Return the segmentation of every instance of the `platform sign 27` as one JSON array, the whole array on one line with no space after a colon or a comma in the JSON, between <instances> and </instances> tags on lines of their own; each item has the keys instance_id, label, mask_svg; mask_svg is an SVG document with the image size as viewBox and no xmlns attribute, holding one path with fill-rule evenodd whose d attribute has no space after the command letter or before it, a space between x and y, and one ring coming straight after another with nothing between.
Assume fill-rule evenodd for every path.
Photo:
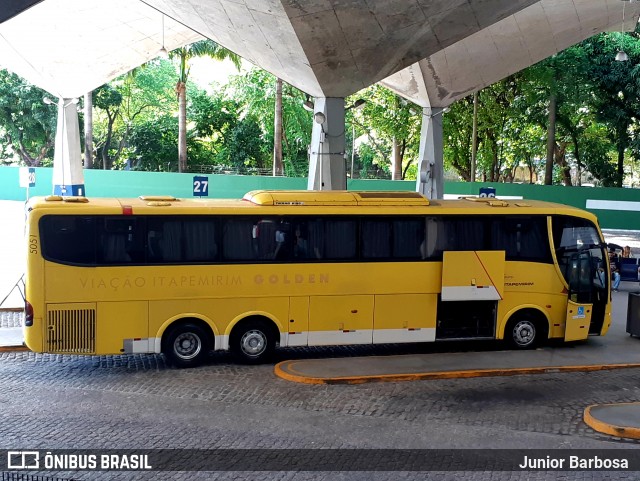
<instances>
[{"instance_id":1,"label":"platform sign 27","mask_svg":"<svg viewBox=\"0 0 640 481\"><path fill-rule=\"evenodd\" d=\"M207 176L194 176L193 181L193 197L199 197L208 196L208 187L209 181Z\"/></svg>"}]
</instances>

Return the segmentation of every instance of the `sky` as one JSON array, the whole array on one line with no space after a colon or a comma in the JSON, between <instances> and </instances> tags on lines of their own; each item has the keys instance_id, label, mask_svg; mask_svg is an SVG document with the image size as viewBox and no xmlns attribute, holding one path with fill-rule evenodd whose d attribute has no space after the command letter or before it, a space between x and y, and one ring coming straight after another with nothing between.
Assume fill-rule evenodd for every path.
<instances>
[{"instance_id":1,"label":"sky","mask_svg":"<svg viewBox=\"0 0 640 481\"><path fill-rule=\"evenodd\" d=\"M252 64L242 59L242 65L240 73L230 60L219 61L204 57L200 57L189 60L191 69L189 75L190 79L196 83L201 88L210 93L212 92L211 83L215 82L221 85L227 83L229 75L238 75L245 71L249 70L252 66Z\"/></svg>"}]
</instances>

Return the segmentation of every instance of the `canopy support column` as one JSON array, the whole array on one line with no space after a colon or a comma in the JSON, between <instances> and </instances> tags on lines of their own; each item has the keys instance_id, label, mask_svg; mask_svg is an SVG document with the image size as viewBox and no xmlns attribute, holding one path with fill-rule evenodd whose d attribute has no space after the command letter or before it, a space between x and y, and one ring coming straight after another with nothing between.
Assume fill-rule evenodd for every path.
<instances>
[{"instance_id":1,"label":"canopy support column","mask_svg":"<svg viewBox=\"0 0 640 481\"><path fill-rule=\"evenodd\" d=\"M80 143L80 134L76 99L59 99L58 106L58 116L54 155L53 182L53 194L63 196L85 196L85 188Z\"/></svg>"},{"instance_id":2,"label":"canopy support column","mask_svg":"<svg viewBox=\"0 0 640 481\"><path fill-rule=\"evenodd\" d=\"M344 98L316 98L314 105L314 119L309 156L309 167L308 190L346 190L345 139L345 113Z\"/></svg>"}]
</instances>

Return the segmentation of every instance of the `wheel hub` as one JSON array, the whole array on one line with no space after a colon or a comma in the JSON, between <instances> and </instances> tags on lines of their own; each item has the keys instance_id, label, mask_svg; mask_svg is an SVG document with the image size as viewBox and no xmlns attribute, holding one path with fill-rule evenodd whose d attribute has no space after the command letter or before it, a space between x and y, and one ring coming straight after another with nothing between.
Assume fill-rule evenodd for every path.
<instances>
[{"instance_id":1,"label":"wheel hub","mask_svg":"<svg viewBox=\"0 0 640 481\"><path fill-rule=\"evenodd\" d=\"M514 340L520 345L524 346L529 344L532 342L535 335L535 328L528 322L519 322L515 327L513 332L514 336Z\"/></svg>"},{"instance_id":2,"label":"wheel hub","mask_svg":"<svg viewBox=\"0 0 640 481\"><path fill-rule=\"evenodd\" d=\"M267 343L266 336L260 331L256 330L252 330L245 333L241 340L241 345L242 349L247 355L254 356L260 355L266 348Z\"/></svg>"},{"instance_id":3,"label":"wheel hub","mask_svg":"<svg viewBox=\"0 0 640 481\"><path fill-rule=\"evenodd\" d=\"M199 337L193 333L181 333L176 339L174 343L174 350L177 356L185 360L192 359L198 355L201 349L201 342Z\"/></svg>"}]
</instances>

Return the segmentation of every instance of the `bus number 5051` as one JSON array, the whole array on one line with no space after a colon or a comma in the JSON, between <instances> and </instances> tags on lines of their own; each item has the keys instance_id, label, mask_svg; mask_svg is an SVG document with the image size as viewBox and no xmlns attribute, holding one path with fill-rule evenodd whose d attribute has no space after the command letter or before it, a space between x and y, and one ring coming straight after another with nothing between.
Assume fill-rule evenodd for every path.
<instances>
[{"instance_id":1,"label":"bus number 5051","mask_svg":"<svg viewBox=\"0 0 640 481\"><path fill-rule=\"evenodd\" d=\"M38 252L38 240L36 236L30 236L29 239L29 253L32 254L37 254Z\"/></svg>"}]
</instances>

